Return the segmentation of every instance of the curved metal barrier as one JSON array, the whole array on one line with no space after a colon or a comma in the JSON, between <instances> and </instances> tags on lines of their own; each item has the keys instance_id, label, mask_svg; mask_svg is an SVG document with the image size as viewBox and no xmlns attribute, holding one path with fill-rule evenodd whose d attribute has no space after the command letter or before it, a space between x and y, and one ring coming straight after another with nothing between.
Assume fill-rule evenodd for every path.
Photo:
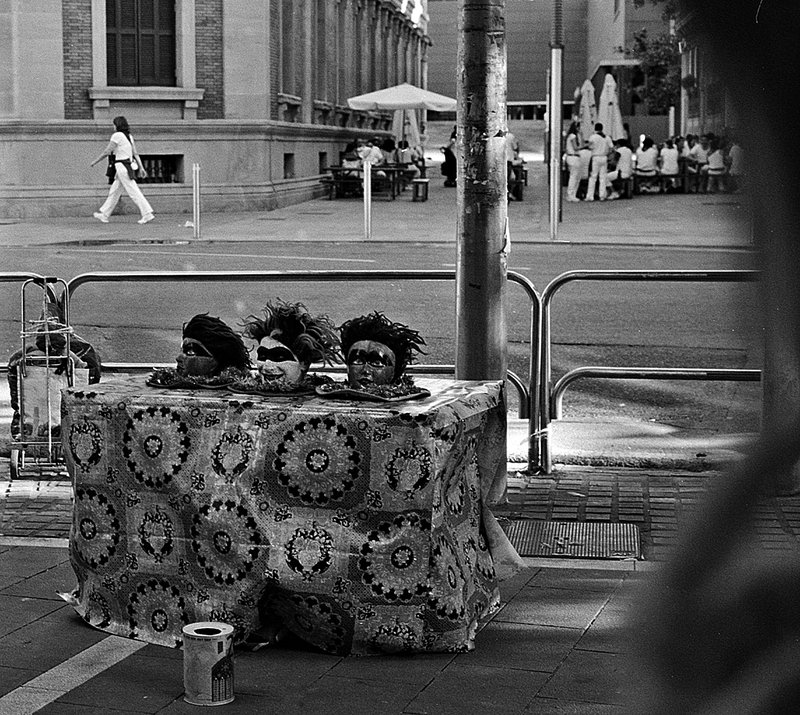
<instances>
[{"instance_id":1,"label":"curved metal barrier","mask_svg":"<svg viewBox=\"0 0 800 715\"><path fill-rule=\"evenodd\" d=\"M534 409L532 421L536 423L536 433L540 443L540 459L537 464L537 472L547 474L552 471L552 459L549 435L549 426L556 413L560 416L561 400L568 384L581 377L597 377L618 378L645 377L655 379L682 379L750 381L760 379L760 371L732 369L706 369L684 368L671 370L658 368L635 368L595 367L579 368L564 375L556 384L551 386L551 306L554 295L561 288L569 283L581 280L604 281L650 282L655 281L684 282L752 282L757 280L760 272L749 270L577 270L565 272L554 279L545 287L541 297L541 349L542 353L539 401ZM557 405L553 411L552 402Z\"/></svg>"},{"instance_id":2,"label":"curved metal barrier","mask_svg":"<svg viewBox=\"0 0 800 715\"><path fill-rule=\"evenodd\" d=\"M710 380L752 382L761 381L761 371L754 369L742 369L720 368L715 369L693 368L679 369L651 367L612 367L586 366L569 371L556 381L551 390L551 420L561 419L563 396L569 386L578 379L586 378L646 379L669 380Z\"/></svg>"}]
</instances>

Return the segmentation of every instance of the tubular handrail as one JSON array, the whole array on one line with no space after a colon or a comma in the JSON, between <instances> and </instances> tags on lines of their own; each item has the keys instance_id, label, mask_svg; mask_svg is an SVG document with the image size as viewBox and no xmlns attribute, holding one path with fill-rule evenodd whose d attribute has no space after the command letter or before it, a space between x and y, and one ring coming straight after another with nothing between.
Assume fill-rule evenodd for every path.
<instances>
[{"instance_id":1,"label":"tubular handrail","mask_svg":"<svg viewBox=\"0 0 800 715\"><path fill-rule=\"evenodd\" d=\"M88 283L106 282L167 282L176 280L184 282L214 282L235 281L258 282L302 281L307 282L412 280L439 281L456 279L456 272L451 270L345 270L285 271L122 271L82 273L70 280L66 286L70 302L77 288ZM538 327L541 321L541 299L532 282L525 276L514 271L507 271L507 280L521 286L531 302L531 312L529 336L531 348L529 364L529 380L527 388L522 378L507 370L508 381L518 390L520 418L529 420L529 443L528 470L540 462L540 446L538 434L538 423L531 419L539 400L541 365L541 353Z\"/></svg>"},{"instance_id":2,"label":"tubular handrail","mask_svg":"<svg viewBox=\"0 0 800 715\"><path fill-rule=\"evenodd\" d=\"M549 436L549 425L552 413L551 402L553 398L551 351L551 307L553 298L558 290L569 283L581 280L604 281L630 281L705 282L749 282L758 280L761 272L752 270L689 270L675 269L653 270L624 269L626 270L574 270L560 274L547 285L541 295L541 332L540 336L541 364L540 388L538 394L538 401L534 407L532 421L538 425L537 433L540 444L539 451L540 458L537 463L537 472L548 474L552 471L552 457Z\"/></svg>"},{"instance_id":3,"label":"tubular handrail","mask_svg":"<svg viewBox=\"0 0 800 715\"><path fill-rule=\"evenodd\" d=\"M22 282L28 280L32 280L43 285L46 282L52 282L56 279L52 279L33 272L0 272L0 282Z\"/></svg>"},{"instance_id":4,"label":"tubular handrail","mask_svg":"<svg viewBox=\"0 0 800 715\"><path fill-rule=\"evenodd\" d=\"M673 380L699 380L748 381L757 382L761 380L762 370L752 369L714 368L710 369L700 368L621 367L601 366L586 366L571 370L558 379L552 389L551 420L561 419L563 396L569 386L578 379L587 378L648 379Z\"/></svg>"}]
</instances>

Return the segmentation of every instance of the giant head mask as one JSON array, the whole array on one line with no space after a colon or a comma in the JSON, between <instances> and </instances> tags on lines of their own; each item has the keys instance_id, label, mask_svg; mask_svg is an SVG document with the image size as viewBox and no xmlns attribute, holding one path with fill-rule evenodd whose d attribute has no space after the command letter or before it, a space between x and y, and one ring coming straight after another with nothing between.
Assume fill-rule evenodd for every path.
<instances>
[{"instance_id":1,"label":"giant head mask","mask_svg":"<svg viewBox=\"0 0 800 715\"><path fill-rule=\"evenodd\" d=\"M340 361L337 350L339 342L334 326L327 316L311 316L302 303L287 303L279 300L274 304L268 302L263 311L263 319L250 315L243 325L243 336L259 344L255 346L256 364L264 382L278 381L286 386L297 387L302 383L311 364L318 361L327 364Z\"/></svg>"},{"instance_id":2,"label":"giant head mask","mask_svg":"<svg viewBox=\"0 0 800 715\"><path fill-rule=\"evenodd\" d=\"M181 352L177 357L177 372L182 375L205 376L219 375L223 370L231 367L245 372L250 366L248 354L241 337L230 328L220 319L203 314L193 317L183 328Z\"/></svg>"},{"instance_id":3,"label":"giant head mask","mask_svg":"<svg viewBox=\"0 0 800 715\"><path fill-rule=\"evenodd\" d=\"M425 342L417 332L400 323L393 323L381 312L373 312L372 314L353 319L340 326L342 348L347 366L349 386L354 389L361 389L374 385L396 383L403 377L407 365L414 361L416 352L422 352L421 347Z\"/></svg>"}]
</instances>

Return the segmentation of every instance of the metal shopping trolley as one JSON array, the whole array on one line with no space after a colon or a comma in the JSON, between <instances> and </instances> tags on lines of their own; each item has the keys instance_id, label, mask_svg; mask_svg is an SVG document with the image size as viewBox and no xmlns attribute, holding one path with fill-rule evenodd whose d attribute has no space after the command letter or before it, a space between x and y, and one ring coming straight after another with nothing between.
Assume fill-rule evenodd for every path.
<instances>
[{"instance_id":1,"label":"metal shopping trolley","mask_svg":"<svg viewBox=\"0 0 800 715\"><path fill-rule=\"evenodd\" d=\"M11 479L18 478L29 473L40 476L62 472L60 421L61 389L90 382L90 367L78 353L86 345L94 355L94 349L75 335L69 323L68 294L66 282L56 278L27 279L21 286L21 349L11 357L8 367L9 384L13 414L11 429L13 444L11 452ZM32 286L41 291L41 312L39 319L29 320L26 311L27 297ZM60 283L63 287L62 297L58 297L56 288Z\"/></svg>"}]
</instances>

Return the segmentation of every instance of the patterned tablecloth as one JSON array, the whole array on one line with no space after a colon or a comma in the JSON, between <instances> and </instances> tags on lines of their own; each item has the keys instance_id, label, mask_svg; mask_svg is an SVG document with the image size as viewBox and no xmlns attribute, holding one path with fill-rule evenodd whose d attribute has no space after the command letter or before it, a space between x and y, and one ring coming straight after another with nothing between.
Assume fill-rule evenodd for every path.
<instances>
[{"instance_id":1,"label":"patterned tablecloth","mask_svg":"<svg viewBox=\"0 0 800 715\"><path fill-rule=\"evenodd\" d=\"M183 624L199 621L224 621L235 626L239 641L275 615L301 639L336 655L401 651L459 651L472 649L478 620L499 604L498 568L514 569L520 561L486 505L504 491L506 417L501 383L419 379L433 395L425 400L386 404L335 401L314 396L257 397L210 390L176 391L151 388L138 376L65 391L62 402L62 437L66 462L76 488L70 554L79 585L69 599L88 623L107 632L180 648Z\"/></svg>"}]
</instances>

